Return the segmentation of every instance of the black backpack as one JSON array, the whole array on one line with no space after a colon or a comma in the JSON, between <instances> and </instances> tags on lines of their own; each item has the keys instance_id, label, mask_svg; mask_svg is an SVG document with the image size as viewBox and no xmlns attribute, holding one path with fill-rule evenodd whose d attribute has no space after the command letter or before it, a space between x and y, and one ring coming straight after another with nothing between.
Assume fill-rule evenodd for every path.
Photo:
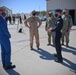
<instances>
[{"instance_id":1,"label":"black backpack","mask_svg":"<svg viewBox=\"0 0 76 75\"><path fill-rule=\"evenodd\" d=\"M22 28L20 28L18 32L21 33L22 33Z\"/></svg>"}]
</instances>

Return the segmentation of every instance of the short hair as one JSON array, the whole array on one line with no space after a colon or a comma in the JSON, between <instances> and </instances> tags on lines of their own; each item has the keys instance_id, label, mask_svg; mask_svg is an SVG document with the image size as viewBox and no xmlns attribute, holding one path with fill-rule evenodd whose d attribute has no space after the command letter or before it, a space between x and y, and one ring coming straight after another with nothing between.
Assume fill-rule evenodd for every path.
<instances>
[{"instance_id":1,"label":"short hair","mask_svg":"<svg viewBox=\"0 0 76 75\"><path fill-rule=\"evenodd\" d=\"M51 10L48 14L50 14L48 15L52 14Z\"/></svg>"},{"instance_id":2,"label":"short hair","mask_svg":"<svg viewBox=\"0 0 76 75\"><path fill-rule=\"evenodd\" d=\"M5 11L5 8L4 7L0 7L0 11Z\"/></svg>"},{"instance_id":3,"label":"short hair","mask_svg":"<svg viewBox=\"0 0 76 75\"><path fill-rule=\"evenodd\" d=\"M57 12L62 13L62 10L61 9L57 9L56 8L55 13Z\"/></svg>"},{"instance_id":4,"label":"short hair","mask_svg":"<svg viewBox=\"0 0 76 75\"><path fill-rule=\"evenodd\" d=\"M68 9L63 9L63 12L68 12Z\"/></svg>"}]
</instances>

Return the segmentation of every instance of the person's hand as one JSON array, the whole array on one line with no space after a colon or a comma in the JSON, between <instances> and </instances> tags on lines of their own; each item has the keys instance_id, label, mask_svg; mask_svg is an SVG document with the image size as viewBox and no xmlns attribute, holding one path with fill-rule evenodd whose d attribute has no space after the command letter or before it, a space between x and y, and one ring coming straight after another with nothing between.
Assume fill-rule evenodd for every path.
<instances>
[{"instance_id":1,"label":"person's hand","mask_svg":"<svg viewBox=\"0 0 76 75\"><path fill-rule=\"evenodd\" d=\"M46 31L48 32L51 32L52 28L50 28Z\"/></svg>"},{"instance_id":2,"label":"person's hand","mask_svg":"<svg viewBox=\"0 0 76 75\"><path fill-rule=\"evenodd\" d=\"M40 27L39 25L38 28Z\"/></svg>"},{"instance_id":3,"label":"person's hand","mask_svg":"<svg viewBox=\"0 0 76 75\"><path fill-rule=\"evenodd\" d=\"M38 29L40 26L39 24Z\"/></svg>"},{"instance_id":4,"label":"person's hand","mask_svg":"<svg viewBox=\"0 0 76 75\"><path fill-rule=\"evenodd\" d=\"M51 32L50 28L49 30L48 28L47 32Z\"/></svg>"},{"instance_id":5,"label":"person's hand","mask_svg":"<svg viewBox=\"0 0 76 75\"><path fill-rule=\"evenodd\" d=\"M45 28L45 31L47 31L47 28Z\"/></svg>"},{"instance_id":6,"label":"person's hand","mask_svg":"<svg viewBox=\"0 0 76 75\"><path fill-rule=\"evenodd\" d=\"M68 33L70 30L67 30Z\"/></svg>"},{"instance_id":7,"label":"person's hand","mask_svg":"<svg viewBox=\"0 0 76 75\"><path fill-rule=\"evenodd\" d=\"M31 28L29 25L28 28Z\"/></svg>"}]
</instances>

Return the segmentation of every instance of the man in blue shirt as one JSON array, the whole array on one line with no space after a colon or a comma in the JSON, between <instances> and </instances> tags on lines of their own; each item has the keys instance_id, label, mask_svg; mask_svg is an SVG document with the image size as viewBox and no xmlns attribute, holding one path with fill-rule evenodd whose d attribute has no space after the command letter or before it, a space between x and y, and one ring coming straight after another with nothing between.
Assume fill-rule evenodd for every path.
<instances>
[{"instance_id":1,"label":"man in blue shirt","mask_svg":"<svg viewBox=\"0 0 76 75\"><path fill-rule=\"evenodd\" d=\"M4 18L6 14L5 13L5 9L2 7L0 7L0 37L1 51L1 56L2 54L1 58L2 56L2 61L3 67L5 70L10 69L16 68L15 67L15 65L12 65L11 60L11 47L10 40L8 40L12 37L11 36L8 30L7 25L7 24Z\"/></svg>"},{"instance_id":2,"label":"man in blue shirt","mask_svg":"<svg viewBox=\"0 0 76 75\"><path fill-rule=\"evenodd\" d=\"M57 19L55 26L52 28L48 29L48 32L52 31L50 32L55 32L55 46L57 54L58 55L54 55L58 58L54 61L57 62L63 62L61 51L61 47L60 40L62 36L61 29L62 31L63 23L63 19L61 17L62 13L61 15L62 11L61 9L59 9L55 10L56 15L55 13L55 15Z\"/></svg>"}]
</instances>

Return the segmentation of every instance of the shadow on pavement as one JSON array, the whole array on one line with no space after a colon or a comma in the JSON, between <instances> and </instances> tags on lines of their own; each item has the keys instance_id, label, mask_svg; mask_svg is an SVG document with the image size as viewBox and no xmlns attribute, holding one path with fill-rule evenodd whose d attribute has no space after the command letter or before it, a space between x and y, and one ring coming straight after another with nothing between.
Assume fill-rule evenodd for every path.
<instances>
[{"instance_id":1,"label":"shadow on pavement","mask_svg":"<svg viewBox=\"0 0 76 75\"><path fill-rule=\"evenodd\" d=\"M19 73L14 70L7 70L5 71L9 74L7 75L21 75Z\"/></svg>"},{"instance_id":2,"label":"shadow on pavement","mask_svg":"<svg viewBox=\"0 0 76 75\"><path fill-rule=\"evenodd\" d=\"M63 48L62 46L62 50L66 52L72 53L72 54L76 55L76 48L74 47L68 46L70 47Z\"/></svg>"},{"instance_id":3,"label":"shadow on pavement","mask_svg":"<svg viewBox=\"0 0 76 75\"><path fill-rule=\"evenodd\" d=\"M67 47L76 51L76 48L71 46Z\"/></svg>"},{"instance_id":4,"label":"shadow on pavement","mask_svg":"<svg viewBox=\"0 0 76 75\"><path fill-rule=\"evenodd\" d=\"M69 68L71 70L69 71L74 71L76 74L76 63L74 63L69 60L65 58L62 59L66 62L60 63L63 65Z\"/></svg>"},{"instance_id":5,"label":"shadow on pavement","mask_svg":"<svg viewBox=\"0 0 76 75\"><path fill-rule=\"evenodd\" d=\"M46 60L54 60L54 59L53 55L48 52L47 51L40 48L39 50L34 49L33 51L34 51L40 54L40 58Z\"/></svg>"}]
</instances>

